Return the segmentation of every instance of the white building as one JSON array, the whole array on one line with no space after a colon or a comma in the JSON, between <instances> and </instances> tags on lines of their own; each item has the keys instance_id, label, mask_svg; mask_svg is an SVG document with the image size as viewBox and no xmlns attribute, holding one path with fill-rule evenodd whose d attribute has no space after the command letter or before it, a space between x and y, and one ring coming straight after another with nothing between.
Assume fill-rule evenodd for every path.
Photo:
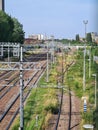
<instances>
[{"instance_id":1,"label":"white building","mask_svg":"<svg viewBox=\"0 0 98 130\"><path fill-rule=\"evenodd\" d=\"M95 41L98 45L98 36L95 36Z\"/></svg>"},{"instance_id":2,"label":"white building","mask_svg":"<svg viewBox=\"0 0 98 130\"><path fill-rule=\"evenodd\" d=\"M91 32L92 40L94 43L96 41L96 37L98 37L98 36L97 32Z\"/></svg>"},{"instance_id":3,"label":"white building","mask_svg":"<svg viewBox=\"0 0 98 130\"><path fill-rule=\"evenodd\" d=\"M41 34L38 34L38 40L44 40L45 38L45 36Z\"/></svg>"},{"instance_id":4,"label":"white building","mask_svg":"<svg viewBox=\"0 0 98 130\"><path fill-rule=\"evenodd\" d=\"M29 35L29 38L36 40L45 40L45 36L42 34L31 34L33 35Z\"/></svg>"}]
</instances>

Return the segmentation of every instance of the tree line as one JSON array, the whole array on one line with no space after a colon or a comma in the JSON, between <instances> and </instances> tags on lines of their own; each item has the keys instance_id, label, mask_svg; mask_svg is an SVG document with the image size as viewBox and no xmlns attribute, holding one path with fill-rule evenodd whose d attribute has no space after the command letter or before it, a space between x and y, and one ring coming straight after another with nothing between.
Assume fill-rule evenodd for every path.
<instances>
[{"instance_id":1,"label":"tree line","mask_svg":"<svg viewBox=\"0 0 98 130\"><path fill-rule=\"evenodd\" d=\"M23 25L15 18L13 18L4 12L2 11L0 11L0 42L17 42L23 44L24 40L24 36L25 34L23 30Z\"/></svg>"}]
</instances>

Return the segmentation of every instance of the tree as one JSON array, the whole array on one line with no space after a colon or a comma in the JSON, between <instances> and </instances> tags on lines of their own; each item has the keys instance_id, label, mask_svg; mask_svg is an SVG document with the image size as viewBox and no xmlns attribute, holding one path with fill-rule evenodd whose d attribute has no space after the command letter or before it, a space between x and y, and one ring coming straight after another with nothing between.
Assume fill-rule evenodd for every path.
<instances>
[{"instance_id":1,"label":"tree","mask_svg":"<svg viewBox=\"0 0 98 130\"><path fill-rule=\"evenodd\" d=\"M11 40L12 35L14 27L14 25L13 21L10 16L9 16L5 13L2 11L0 11L0 42L7 42Z\"/></svg>"},{"instance_id":2,"label":"tree","mask_svg":"<svg viewBox=\"0 0 98 130\"><path fill-rule=\"evenodd\" d=\"M22 44L23 44L24 40L24 33L22 24L20 24L16 18L13 18L14 26L14 28L12 36L13 42L18 42Z\"/></svg>"},{"instance_id":3,"label":"tree","mask_svg":"<svg viewBox=\"0 0 98 130\"><path fill-rule=\"evenodd\" d=\"M10 29L8 33L8 37L7 41L12 42L12 36L14 28L14 24L13 20L9 15L8 17L8 25Z\"/></svg>"},{"instance_id":4,"label":"tree","mask_svg":"<svg viewBox=\"0 0 98 130\"><path fill-rule=\"evenodd\" d=\"M92 42L92 38L91 33L87 33L87 34L86 38L87 42Z\"/></svg>"},{"instance_id":5,"label":"tree","mask_svg":"<svg viewBox=\"0 0 98 130\"><path fill-rule=\"evenodd\" d=\"M76 41L79 41L80 40L79 35L78 33L76 36Z\"/></svg>"},{"instance_id":6,"label":"tree","mask_svg":"<svg viewBox=\"0 0 98 130\"><path fill-rule=\"evenodd\" d=\"M17 19L13 18L10 17L12 16L7 15L5 12L1 11L0 12L0 42L18 42L22 44L23 44L24 40L24 33L22 24L19 23Z\"/></svg>"}]
</instances>

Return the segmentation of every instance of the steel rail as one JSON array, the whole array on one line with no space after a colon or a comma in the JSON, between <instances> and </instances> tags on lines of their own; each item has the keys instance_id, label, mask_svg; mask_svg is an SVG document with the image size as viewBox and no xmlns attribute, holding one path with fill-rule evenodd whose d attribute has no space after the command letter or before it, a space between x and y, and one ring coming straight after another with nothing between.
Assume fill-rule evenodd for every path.
<instances>
[{"instance_id":1,"label":"steel rail","mask_svg":"<svg viewBox=\"0 0 98 130\"><path fill-rule=\"evenodd\" d=\"M19 107L14 114L11 120L8 125L7 124L6 130L10 130L9 129L13 122L19 112L20 107ZM31 89L27 92L27 93L24 98L24 103L30 93ZM42 73L40 73L39 77L37 77L38 81L40 77L41 77ZM36 85L37 81L37 79L35 83ZM44 72L44 68L42 71ZM35 75L36 75L36 74L35 73ZM19 96L20 96L20 95L19 94Z\"/></svg>"},{"instance_id":2,"label":"steel rail","mask_svg":"<svg viewBox=\"0 0 98 130\"><path fill-rule=\"evenodd\" d=\"M58 116L54 130L57 130L58 128L58 126L60 118L62 105L63 99L63 92L64 94L63 90L64 91L62 86L62 90L60 104L59 109ZM69 90L69 112L68 116L69 114L69 119L68 130L70 130L71 122L71 110L72 112L71 107L71 98L70 87ZM63 73L63 74L68 71L69 67L75 62L73 61L70 63L69 63Z\"/></svg>"}]
</instances>

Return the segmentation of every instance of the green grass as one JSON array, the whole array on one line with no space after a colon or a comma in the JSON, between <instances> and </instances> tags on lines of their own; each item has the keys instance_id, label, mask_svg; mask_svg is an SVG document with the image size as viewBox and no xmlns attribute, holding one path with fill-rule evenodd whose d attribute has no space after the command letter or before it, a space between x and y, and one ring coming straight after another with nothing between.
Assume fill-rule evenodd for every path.
<instances>
[{"instance_id":1,"label":"green grass","mask_svg":"<svg viewBox=\"0 0 98 130\"><path fill-rule=\"evenodd\" d=\"M74 91L77 96L81 98L83 96L87 96L88 98L87 111L88 112L84 114L84 112L82 115L84 125L85 123L89 123L93 124L94 122L93 117L94 119L94 117L93 113L95 109L94 106L94 101L95 95L94 90L95 92L94 88L95 90L94 85L94 78L90 77L89 79L89 73L88 68L89 68L88 64L89 66L88 61L88 56L86 56L86 89L87 90L83 91L83 52L81 49L78 53L77 57L75 57L76 61L76 62L70 69L67 73L67 77L65 78L66 80L66 84ZM92 73L90 74L95 73L96 69L96 66L94 62L93 64L93 60L92 60L91 72ZM94 49L92 52L92 59L93 59L94 51L95 52L96 52ZM91 107L89 106L92 105L92 110L90 110ZM96 121L97 123L97 118ZM83 111L83 109L81 110Z\"/></svg>"},{"instance_id":2,"label":"green grass","mask_svg":"<svg viewBox=\"0 0 98 130\"><path fill-rule=\"evenodd\" d=\"M41 79L38 84L39 87L37 89L33 89L31 94L27 101L24 111L24 122L25 130L43 130L48 124L49 119L50 119L52 114L54 113L54 114L58 112L58 105L57 92L58 90L53 86L57 86L57 75L59 75L59 77L62 73L60 69L60 71L57 70L58 65L60 68L62 64L62 58L60 55L57 60L57 63L52 66L52 69L49 75L49 81L47 84L46 79L46 72L44 75ZM89 122L93 123L93 115L90 110L90 105L94 104L94 85L91 83L95 81L93 80L95 79L89 78L88 69L88 58L86 55L86 89L84 93L83 88L83 51L81 48L78 52L78 55L72 56L75 60L75 63L64 76L64 81L63 85L66 86L66 85L72 89L72 91L74 91L76 95L77 96L81 99L82 96L86 96L89 97L88 100L88 105L87 107L88 109L86 114L82 113L83 123L89 123ZM14 123L16 124L13 128L13 130L17 130L17 129L19 125L19 119ZM91 73L94 73L96 68L95 64L93 64ZM36 129L36 115L38 115L38 126ZM67 62L68 62L70 58L71 61L71 57L69 57L64 61ZM94 111L94 107L92 107L92 112ZM94 52L91 53L94 54Z\"/></svg>"},{"instance_id":3,"label":"green grass","mask_svg":"<svg viewBox=\"0 0 98 130\"><path fill-rule=\"evenodd\" d=\"M33 130L31 129L36 130L36 129L40 130L42 126L46 127L45 126L47 123L48 119L47 119L49 114L51 113L51 114L55 113L54 114L58 112L58 102L56 94L57 94L57 89L49 88L35 88L37 89L33 89L30 95L30 96L27 101L24 109L24 129L27 130ZM17 130L19 126L19 118L15 123L15 124L12 129L13 130ZM36 117L38 114L38 128L36 128Z\"/></svg>"}]
</instances>

